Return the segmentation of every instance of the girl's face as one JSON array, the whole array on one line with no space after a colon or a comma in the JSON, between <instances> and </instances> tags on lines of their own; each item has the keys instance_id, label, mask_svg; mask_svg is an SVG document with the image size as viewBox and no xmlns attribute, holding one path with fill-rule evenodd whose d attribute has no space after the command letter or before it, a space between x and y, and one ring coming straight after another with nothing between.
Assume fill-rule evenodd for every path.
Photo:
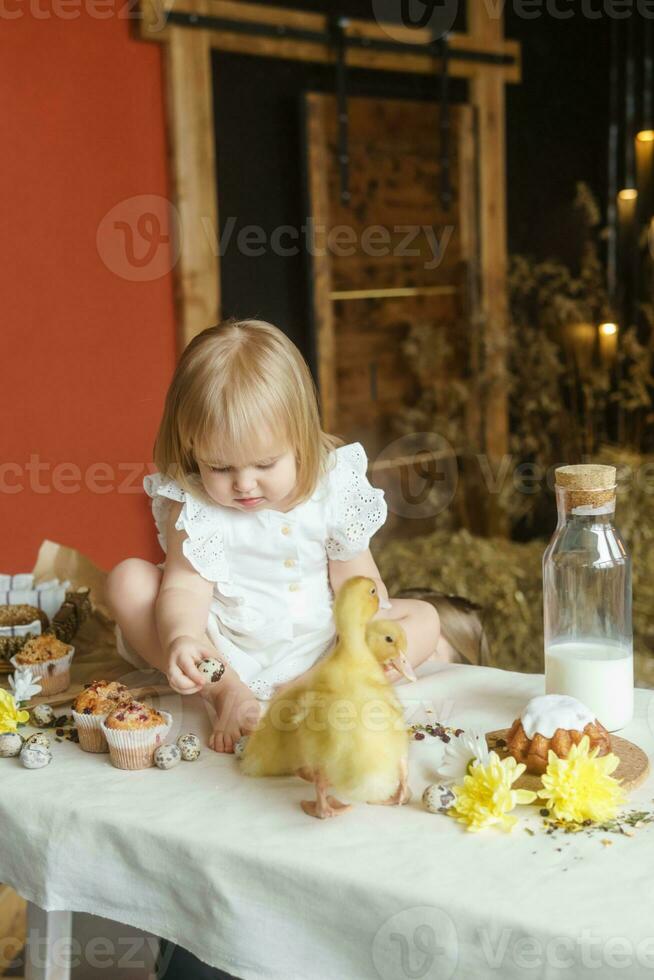
<instances>
[{"instance_id":1,"label":"girl's face","mask_svg":"<svg viewBox=\"0 0 654 980\"><path fill-rule=\"evenodd\" d=\"M294 452L284 445L268 442L264 453L258 458L236 464L228 460L218 459L207 461L198 461L201 479L206 492L211 499L220 505L246 511L269 508L282 511L288 508L296 485L296 462Z\"/></svg>"}]
</instances>

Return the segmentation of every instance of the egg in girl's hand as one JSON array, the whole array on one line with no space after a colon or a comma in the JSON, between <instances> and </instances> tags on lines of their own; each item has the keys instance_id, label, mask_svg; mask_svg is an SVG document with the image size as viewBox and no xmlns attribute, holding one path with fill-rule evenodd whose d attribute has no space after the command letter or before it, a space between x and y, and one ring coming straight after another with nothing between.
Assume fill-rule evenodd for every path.
<instances>
[{"instance_id":1,"label":"egg in girl's hand","mask_svg":"<svg viewBox=\"0 0 654 980\"><path fill-rule=\"evenodd\" d=\"M156 766L163 770L167 770L171 769L181 761L182 757L180 748L175 744L166 744L158 747L154 753L154 761Z\"/></svg>"},{"instance_id":2,"label":"egg in girl's hand","mask_svg":"<svg viewBox=\"0 0 654 980\"><path fill-rule=\"evenodd\" d=\"M18 732L5 732L0 734L0 758L4 758L15 757L19 755L23 747L23 738Z\"/></svg>"},{"instance_id":3,"label":"egg in girl's hand","mask_svg":"<svg viewBox=\"0 0 654 980\"><path fill-rule=\"evenodd\" d=\"M200 740L198 736L192 733L187 733L179 736L176 743L181 753L181 758L185 761L194 761L198 759L200 755L201 747Z\"/></svg>"},{"instance_id":4,"label":"egg in girl's hand","mask_svg":"<svg viewBox=\"0 0 654 980\"><path fill-rule=\"evenodd\" d=\"M225 671L224 664L213 658L206 658L199 662L197 666L199 671L206 676L210 683L216 683L221 679Z\"/></svg>"}]
</instances>

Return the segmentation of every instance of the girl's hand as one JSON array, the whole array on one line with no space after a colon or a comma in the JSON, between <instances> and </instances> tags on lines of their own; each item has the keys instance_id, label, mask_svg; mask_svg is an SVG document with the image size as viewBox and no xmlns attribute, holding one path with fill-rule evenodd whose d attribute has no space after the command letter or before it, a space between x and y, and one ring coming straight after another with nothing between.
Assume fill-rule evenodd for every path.
<instances>
[{"instance_id":1,"label":"girl's hand","mask_svg":"<svg viewBox=\"0 0 654 980\"><path fill-rule=\"evenodd\" d=\"M193 637L189 636L179 636L170 645L168 651L168 659L167 678L172 689L181 694L192 694L202 690L208 678L197 669L197 663L206 658L215 657L215 651L206 649L205 645Z\"/></svg>"}]
</instances>

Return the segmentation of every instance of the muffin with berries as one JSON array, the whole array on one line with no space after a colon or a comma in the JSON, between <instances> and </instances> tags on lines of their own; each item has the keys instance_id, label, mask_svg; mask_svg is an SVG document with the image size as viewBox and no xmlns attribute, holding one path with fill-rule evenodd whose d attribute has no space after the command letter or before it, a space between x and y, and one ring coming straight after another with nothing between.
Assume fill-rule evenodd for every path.
<instances>
[{"instance_id":1,"label":"muffin with berries","mask_svg":"<svg viewBox=\"0 0 654 980\"><path fill-rule=\"evenodd\" d=\"M72 707L72 714L78 733L80 747L87 752L99 753L108 752L108 745L100 723L117 707L125 704L132 700L129 690L126 686L116 681L97 680L87 684L74 701Z\"/></svg>"},{"instance_id":2,"label":"muffin with berries","mask_svg":"<svg viewBox=\"0 0 654 980\"><path fill-rule=\"evenodd\" d=\"M117 706L100 724L107 741L112 764L118 768L135 770L147 768L154 765L153 755L157 747L164 742L172 724L172 717L168 712L156 710L140 702L133 700L126 704Z\"/></svg>"},{"instance_id":3,"label":"muffin with berries","mask_svg":"<svg viewBox=\"0 0 654 980\"><path fill-rule=\"evenodd\" d=\"M23 646L20 651L11 658L12 665L17 668L29 667L37 683L41 684L41 694L50 695L64 692L70 685L70 671L71 663L74 653L74 647L61 642L53 633L44 633L28 640Z\"/></svg>"}]
</instances>

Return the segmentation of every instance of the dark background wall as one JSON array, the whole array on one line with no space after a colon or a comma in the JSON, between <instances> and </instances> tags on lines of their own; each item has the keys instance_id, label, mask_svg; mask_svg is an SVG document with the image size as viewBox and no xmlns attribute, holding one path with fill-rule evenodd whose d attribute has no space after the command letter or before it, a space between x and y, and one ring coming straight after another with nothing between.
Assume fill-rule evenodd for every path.
<instances>
[{"instance_id":1,"label":"dark background wall","mask_svg":"<svg viewBox=\"0 0 654 980\"><path fill-rule=\"evenodd\" d=\"M240 253L234 241L241 227L260 224L268 238L275 227L286 224L300 229L307 217L298 188L303 186L302 93L307 90L334 91L333 67L213 52L220 228L224 235L229 224L233 234L222 256L222 289L225 313L237 316L258 315L282 325L311 361L313 357L309 319L310 259L303 250L295 257L277 255L267 246L258 257ZM604 211L606 191L606 148L608 113L608 69L609 19L605 16L593 21L578 14L562 20L543 11L541 17L525 19L506 3L506 35L520 40L523 52L523 83L507 86L507 168L509 249L513 252L574 259L575 235L569 224L569 213L578 180L587 182ZM370 73L352 70L347 73L349 93L416 99L439 99L440 80L395 73ZM339 11L350 16L372 17L379 6L371 0L349 0L336 4L325 0L309 3L296 0L287 5L318 11ZM457 80L449 86L453 101L466 99L467 84ZM454 29L466 29L460 2ZM385 9L399 11L399 3L388 2Z\"/></svg>"}]
</instances>

